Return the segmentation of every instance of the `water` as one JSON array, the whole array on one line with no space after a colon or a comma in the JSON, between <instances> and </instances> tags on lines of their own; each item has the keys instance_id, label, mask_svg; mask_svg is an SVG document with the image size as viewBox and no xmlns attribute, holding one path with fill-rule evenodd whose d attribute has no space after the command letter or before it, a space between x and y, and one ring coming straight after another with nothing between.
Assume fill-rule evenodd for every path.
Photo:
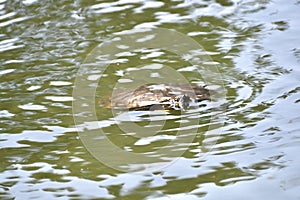
<instances>
[{"instance_id":1,"label":"water","mask_svg":"<svg viewBox=\"0 0 300 200\"><path fill-rule=\"evenodd\" d=\"M299 199L300 178L299 173L300 119L299 115L300 89L299 9L299 1L201 1L113 1L109 2L83 1L40 1L36 0L10 1L1 0L0 5L0 153L1 158L0 173L0 199L201 199L264 199ZM170 81L183 81L222 86L225 96L198 108L181 113L122 112L101 107L97 100L108 95L119 79L118 88L129 87L133 79L135 84L156 80L165 80ZM129 32L132 36L136 36L135 30L142 27L176 31L186 38L192 38L204 48L209 59L196 68L190 64L201 52L190 57L160 48L168 38L157 43L155 48L139 46L128 52L123 44L124 54L112 59L108 69L87 65L95 61L91 55L99 46ZM79 94L84 94L81 99L86 105L86 110L76 109ZM172 48L183 48L184 40L174 40ZM145 33L145 38L151 38L151 34ZM82 88L78 87L78 80L83 84ZM89 69L81 75L82 69ZM200 74L196 70L207 72Z\"/></svg>"}]
</instances>

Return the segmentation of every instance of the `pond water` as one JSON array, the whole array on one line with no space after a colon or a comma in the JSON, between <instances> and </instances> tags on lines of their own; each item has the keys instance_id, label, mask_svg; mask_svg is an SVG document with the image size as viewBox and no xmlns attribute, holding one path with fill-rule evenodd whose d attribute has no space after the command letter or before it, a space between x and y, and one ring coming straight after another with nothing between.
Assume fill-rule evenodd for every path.
<instances>
[{"instance_id":1,"label":"pond water","mask_svg":"<svg viewBox=\"0 0 300 200\"><path fill-rule=\"evenodd\" d=\"M300 0L283 1L225 0L188 0L158 1L152 0L84 1L0 0L0 7L0 177L0 199L189 199L300 199L300 158L297 153L300 149L300 23ZM215 100L202 102L194 108L183 111L166 112L150 111L125 111L108 108L102 104L108 102L111 96L117 98L119 94L116 89L128 91L144 84L159 83L195 83L211 88Z\"/></svg>"}]
</instances>

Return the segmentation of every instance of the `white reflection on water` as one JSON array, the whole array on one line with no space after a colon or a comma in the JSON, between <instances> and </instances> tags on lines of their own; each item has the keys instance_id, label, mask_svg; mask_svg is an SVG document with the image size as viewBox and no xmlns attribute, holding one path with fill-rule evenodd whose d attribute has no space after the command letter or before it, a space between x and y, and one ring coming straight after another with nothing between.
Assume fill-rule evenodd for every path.
<instances>
[{"instance_id":1,"label":"white reflection on water","mask_svg":"<svg viewBox=\"0 0 300 200\"><path fill-rule=\"evenodd\" d=\"M42 105L38 105L30 103L27 104L21 105L18 106L18 107L24 110L37 110L46 111L47 109L47 107Z\"/></svg>"},{"instance_id":2,"label":"white reflection on water","mask_svg":"<svg viewBox=\"0 0 300 200\"><path fill-rule=\"evenodd\" d=\"M52 81L48 84L50 85L57 86L63 86L72 85L72 83L68 81Z\"/></svg>"},{"instance_id":3,"label":"white reflection on water","mask_svg":"<svg viewBox=\"0 0 300 200\"><path fill-rule=\"evenodd\" d=\"M9 69L5 70L1 70L0 72L0 75L2 75L10 73L16 70L17 69Z\"/></svg>"},{"instance_id":4,"label":"white reflection on water","mask_svg":"<svg viewBox=\"0 0 300 200\"><path fill-rule=\"evenodd\" d=\"M7 118L15 116L15 114L8 112L10 111L5 110L1 110L0 113L0 118Z\"/></svg>"},{"instance_id":5,"label":"white reflection on water","mask_svg":"<svg viewBox=\"0 0 300 200\"><path fill-rule=\"evenodd\" d=\"M57 102L61 102L72 101L75 99L71 96L46 96L45 99L47 99Z\"/></svg>"},{"instance_id":6,"label":"white reflection on water","mask_svg":"<svg viewBox=\"0 0 300 200\"><path fill-rule=\"evenodd\" d=\"M48 131L36 130L25 130L18 134L11 134L1 133L0 136L0 149L11 148L30 147L30 144L21 143L25 141L30 142L38 142L45 143L52 142L56 141L57 137L62 135L66 133L67 132L72 132L77 130L78 129L70 128L65 128L57 126L44 126L44 128L48 129Z\"/></svg>"},{"instance_id":7,"label":"white reflection on water","mask_svg":"<svg viewBox=\"0 0 300 200\"><path fill-rule=\"evenodd\" d=\"M14 181L18 182L8 189L13 197L18 197L15 199L37 199L35 198L44 199L56 199L58 195L63 196L70 196L75 195L85 194L85 198L93 199L94 198L101 198L110 199L115 197L108 193L107 189L99 186L99 182L68 175L72 172L66 169L57 169L55 164L51 164L43 162L36 162L29 164L14 164L13 167L15 170L11 171L7 171L0 174L0 184L4 180ZM51 177L46 177L37 182L30 184L28 182L31 180L35 180L31 177L36 174L54 174L64 176L64 181L62 182L53 181L49 179ZM33 184L34 184L35 189L33 189ZM89 192L92 190L94 192Z\"/></svg>"},{"instance_id":8,"label":"white reflection on water","mask_svg":"<svg viewBox=\"0 0 300 200\"><path fill-rule=\"evenodd\" d=\"M20 44L22 45L17 45L16 43L20 40L17 38L13 38L15 39L9 39L0 41L0 52L9 51L9 50L18 49L24 47L24 45ZM0 27L2 26L6 26L7 24L0 23ZM13 22L8 22L11 23Z\"/></svg>"},{"instance_id":9,"label":"white reflection on water","mask_svg":"<svg viewBox=\"0 0 300 200\"><path fill-rule=\"evenodd\" d=\"M138 141L134 143L134 145L139 146L148 145L154 142L158 141L167 140L171 140L176 139L176 136L164 135L157 135L155 136L147 137L139 139Z\"/></svg>"}]
</instances>

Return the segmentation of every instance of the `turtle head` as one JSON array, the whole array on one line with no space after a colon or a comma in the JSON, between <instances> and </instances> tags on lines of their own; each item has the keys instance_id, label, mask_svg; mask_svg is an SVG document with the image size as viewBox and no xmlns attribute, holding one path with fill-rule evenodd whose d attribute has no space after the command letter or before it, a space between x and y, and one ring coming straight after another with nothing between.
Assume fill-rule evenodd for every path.
<instances>
[{"instance_id":1,"label":"turtle head","mask_svg":"<svg viewBox=\"0 0 300 200\"><path fill-rule=\"evenodd\" d=\"M180 97L179 96L179 100L178 102L179 108L180 108L184 110L188 109L190 104L191 98L189 96L185 95L184 95Z\"/></svg>"},{"instance_id":2,"label":"turtle head","mask_svg":"<svg viewBox=\"0 0 300 200\"><path fill-rule=\"evenodd\" d=\"M171 107L176 108L174 109L178 109L187 110L188 109L191 101L191 98L187 95L181 95L183 96L178 96L174 99L173 99L171 103Z\"/></svg>"}]
</instances>

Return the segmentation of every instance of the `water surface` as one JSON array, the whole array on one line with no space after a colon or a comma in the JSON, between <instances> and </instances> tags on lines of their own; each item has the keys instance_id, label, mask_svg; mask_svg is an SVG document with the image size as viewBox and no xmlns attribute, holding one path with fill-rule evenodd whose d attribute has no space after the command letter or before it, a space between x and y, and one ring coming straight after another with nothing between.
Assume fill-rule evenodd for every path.
<instances>
[{"instance_id":1,"label":"water surface","mask_svg":"<svg viewBox=\"0 0 300 200\"><path fill-rule=\"evenodd\" d=\"M15 1L2 0L0 4L0 153L1 158L0 173L0 199L202 199L270 199L299 199L300 178L299 173L300 119L299 115L300 89L299 9L299 1L235 1L133 1L125 0L100 2L96 1L61 1L57 2L33 0ZM73 90L80 70L85 68L86 59L97 46L110 41L120 35L143 27L162 28L176 31L193 39L202 46L211 60L205 65L217 67L226 95L221 102L206 102L204 106L182 113L114 112L95 103L96 119L79 125L79 129L75 125L72 106L78 96L74 96ZM111 62L104 72L96 69L88 71L86 80L94 83L84 89L95 89L90 106L100 97L108 96L119 79L123 83L141 80L147 74L154 77L169 71L158 71L157 65L163 65L187 78L187 82L195 81L206 85L205 74L199 74L186 58L164 49L144 47L127 52ZM109 140L123 151L140 154L139 162L127 162L120 156L116 165L123 168L124 172L109 166L94 157L79 137L79 133L89 130L96 134L101 130ZM211 119L216 116L222 116L222 124ZM145 129L152 131L153 135L141 135ZM221 131L210 132L217 123ZM107 149L107 160L113 160L111 152ZM101 82L96 81L102 72ZM150 171L147 166L155 166ZM149 164L147 158L153 158ZM104 138L98 137L100 143Z\"/></svg>"}]
</instances>

